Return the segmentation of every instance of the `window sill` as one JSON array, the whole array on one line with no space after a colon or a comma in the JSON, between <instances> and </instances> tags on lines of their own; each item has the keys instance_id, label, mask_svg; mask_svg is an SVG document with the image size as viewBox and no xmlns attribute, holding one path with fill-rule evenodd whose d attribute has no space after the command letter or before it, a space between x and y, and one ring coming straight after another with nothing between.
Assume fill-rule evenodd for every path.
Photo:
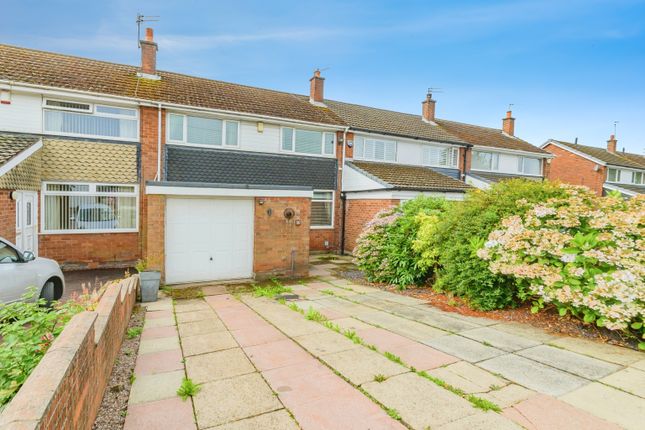
<instances>
[{"instance_id":1,"label":"window sill","mask_svg":"<svg viewBox=\"0 0 645 430\"><path fill-rule=\"evenodd\" d=\"M109 234L132 233L138 233L138 229L120 229L118 230L69 230L47 231L41 231L38 235L66 235L73 234L71 235L84 234Z\"/></svg>"},{"instance_id":2,"label":"window sill","mask_svg":"<svg viewBox=\"0 0 645 430\"><path fill-rule=\"evenodd\" d=\"M333 224L332 226L310 226L310 230L333 230L334 228Z\"/></svg>"}]
</instances>

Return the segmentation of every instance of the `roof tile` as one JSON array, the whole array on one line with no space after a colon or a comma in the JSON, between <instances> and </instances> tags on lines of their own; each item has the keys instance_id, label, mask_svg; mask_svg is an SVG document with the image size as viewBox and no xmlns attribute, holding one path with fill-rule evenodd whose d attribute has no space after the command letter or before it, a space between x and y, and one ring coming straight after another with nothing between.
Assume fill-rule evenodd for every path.
<instances>
[{"instance_id":1,"label":"roof tile","mask_svg":"<svg viewBox=\"0 0 645 430\"><path fill-rule=\"evenodd\" d=\"M645 168L645 157L637 154L623 153L611 153L604 148L600 148L562 141L556 140L552 141L556 143L572 149L597 159L611 165L634 168Z\"/></svg>"},{"instance_id":2,"label":"roof tile","mask_svg":"<svg viewBox=\"0 0 645 430\"><path fill-rule=\"evenodd\" d=\"M452 191L463 192L473 187L463 182L438 172L428 167L375 162L355 161L345 163L349 166L388 185L392 188L404 190L427 191Z\"/></svg>"}]
</instances>

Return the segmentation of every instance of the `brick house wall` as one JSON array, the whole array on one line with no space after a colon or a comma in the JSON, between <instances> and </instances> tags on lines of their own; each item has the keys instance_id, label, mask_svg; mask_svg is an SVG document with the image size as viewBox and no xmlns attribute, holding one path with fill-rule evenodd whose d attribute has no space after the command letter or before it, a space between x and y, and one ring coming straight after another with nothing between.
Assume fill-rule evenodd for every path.
<instances>
[{"instance_id":1,"label":"brick house wall","mask_svg":"<svg viewBox=\"0 0 645 430\"><path fill-rule=\"evenodd\" d=\"M308 272L309 253L310 247L309 240L310 198L274 197L255 197L254 230L254 258L253 269L258 279L265 279L274 276L306 276ZM283 211L288 208L295 210L295 216L290 220L285 219Z\"/></svg>"},{"instance_id":2,"label":"brick house wall","mask_svg":"<svg viewBox=\"0 0 645 430\"><path fill-rule=\"evenodd\" d=\"M346 204L345 249L346 252L352 252L356 244L356 241L368 222L371 221L376 214L383 209L395 206L399 204L401 200L395 199L359 199L355 200L347 199Z\"/></svg>"},{"instance_id":3,"label":"brick house wall","mask_svg":"<svg viewBox=\"0 0 645 430\"><path fill-rule=\"evenodd\" d=\"M82 234L40 234L39 239L39 255L56 260L64 270L72 270L123 267L132 267L140 255L138 232L130 233L104 233Z\"/></svg>"},{"instance_id":4,"label":"brick house wall","mask_svg":"<svg viewBox=\"0 0 645 430\"><path fill-rule=\"evenodd\" d=\"M544 149L549 152L555 155L548 168L547 179L556 180L570 184L586 186L599 195L602 195L603 186L606 176L606 166L602 166L598 165L598 171L593 170L597 167L596 163L578 155L549 143Z\"/></svg>"},{"instance_id":5,"label":"brick house wall","mask_svg":"<svg viewBox=\"0 0 645 430\"><path fill-rule=\"evenodd\" d=\"M15 242L16 236L16 202L10 198L12 190L0 190L0 235L11 242Z\"/></svg>"}]
</instances>

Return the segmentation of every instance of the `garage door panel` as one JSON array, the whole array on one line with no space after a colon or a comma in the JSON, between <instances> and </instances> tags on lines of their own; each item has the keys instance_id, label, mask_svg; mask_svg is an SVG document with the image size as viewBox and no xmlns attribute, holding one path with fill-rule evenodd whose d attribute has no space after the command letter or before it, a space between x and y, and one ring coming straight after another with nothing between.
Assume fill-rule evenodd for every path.
<instances>
[{"instance_id":1,"label":"garage door panel","mask_svg":"<svg viewBox=\"0 0 645 430\"><path fill-rule=\"evenodd\" d=\"M168 283L174 283L252 277L253 242L253 199L207 199L169 198L166 207L166 279Z\"/></svg>"}]
</instances>

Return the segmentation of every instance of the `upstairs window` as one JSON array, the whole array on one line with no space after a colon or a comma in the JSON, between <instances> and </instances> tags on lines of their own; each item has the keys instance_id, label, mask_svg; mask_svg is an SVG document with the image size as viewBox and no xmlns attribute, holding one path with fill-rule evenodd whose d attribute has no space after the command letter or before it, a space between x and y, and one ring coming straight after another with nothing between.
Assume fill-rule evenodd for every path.
<instances>
[{"instance_id":1,"label":"upstairs window","mask_svg":"<svg viewBox=\"0 0 645 430\"><path fill-rule=\"evenodd\" d=\"M395 162L396 160L397 145L396 141L392 141L379 139L365 138L359 136L354 139L354 159L374 161L382 161Z\"/></svg>"},{"instance_id":2,"label":"upstairs window","mask_svg":"<svg viewBox=\"0 0 645 430\"><path fill-rule=\"evenodd\" d=\"M44 103L44 130L48 133L97 138L110 138L128 140L138 140L138 110L129 108L87 103L48 99Z\"/></svg>"},{"instance_id":3,"label":"upstairs window","mask_svg":"<svg viewBox=\"0 0 645 430\"><path fill-rule=\"evenodd\" d=\"M472 156L472 169L476 170L495 171L499 170L499 154L490 152L473 151Z\"/></svg>"},{"instance_id":4,"label":"upstairs window","mask_svg":"<svg viewBox=\"0 0 645 430\"><path fill-rule=\"evenodd\" d=\"M621 172L619 169L615 169L609 168L607 174L607 181L610 182L620 182L621 178Z\"/></svg>"},{"instance_id":5,"label":"upstairs window","mask_svg":"<svg viewBox=\"0 0 645 430\"><path fill-rule=\"evenodd\" d=\"M428 166L434 166L454 168L458 166L458 148L447 148L428 146L424 146L422 154L422 164Z\"/></svg>"},{"instance_id":6,"label":"upstairs window","mask_svg":"<svg viewBox=\"0 0 645 430\"><path fill-rule=\"evenodd\" d=\"M319 155L333 155L335 146L335 133L331 132L325 132L297 129L286 127L282 127L281 146L282 151L304 154Z\"/></svg>"},{"instance_id":7,"label":"upstairs window","mask_svg":"<svg viewBox=\"0 0 645 430\"><path fill-rule=\"evenodd\" d=\"M239 122L235 121L170 113L168 116L168 142L174 143L209 146L219 146L234 147L238 146L239 140Z\"/></svg>"},{"instance_id":8,"label":"upstairs window","mask_svg":"<svg viewBox=\"0 0 645 430\"><path fill-rule=\"evenodd\" d=\"M525 174L530 175L541 175L541 160L537 158L525 157L518 157L518 171Z\"/></svg>"}]
</instances>

